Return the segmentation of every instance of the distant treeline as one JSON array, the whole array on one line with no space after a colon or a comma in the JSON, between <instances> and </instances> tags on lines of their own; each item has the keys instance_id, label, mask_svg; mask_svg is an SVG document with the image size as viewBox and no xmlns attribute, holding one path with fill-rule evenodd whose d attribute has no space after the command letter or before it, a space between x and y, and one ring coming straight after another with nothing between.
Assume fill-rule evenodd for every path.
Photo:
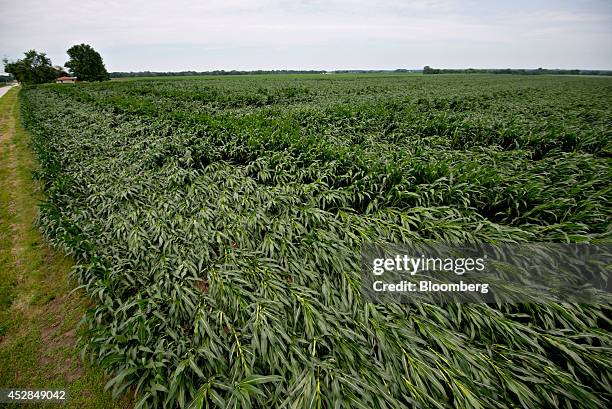
<instances>
[{"instance_id":1,"label":"distant treeline","mask_svg":"<svg viewBox=\"0 0 612 409\"><path fill-rule=\"evenodd\" d=\"M4 83L13 81L13 77L9 75L0 75L0 83Z\"/></svg>"},{"instance_id":2,"label":"distant treeline","mask_svg":"<svg viewBox=\"0 0 612 409\"><path fill-rule=\"evenodd\" d=\"M195 76L208 75L243 75L286 74L347 74L402 73L445 74L510 74L533 75L549 74L550 75L597 75L612 76L612 71L608 70L548 69L539 68L535 69L476 69L472 68L462 69L441 69L425 66L422 70L416 69L372 70L362 70L358 69L348 70L336 70L332 71L320 70L257 70L251 71L235 70L227 71L223 70L205 71L191 71L169 72L146 71L130 72L111 72L109 77L114 78L141 77ZM15 80L11 75L0 75L0 83L9 82Z\"/></svg>"},{"instance_id":3,"label":"distant treeline","mask_svg":"<svg viewBox=\"0 0 612 409\"><path fill-rule=\"evenodd\" d=\"M394 70L340 70L328 71L328 73L335 73L339 74L348 73L356 73L360 74L377 73L418 73L422 71L419 69L396 69Z\"/></svg>"},{"instance_id":4,"label":"distant treeline","mask_svg":"<svg viewBox=\"0 0 612 409\"><path fill-rule=\"evenodd\" d=\"M471 68L463 69L438 69L427 66L425 66L423 70L423 74L450 74L454 73L477 74L487 73L492 74L511 74L534 75L550 74L557 75L612 75L612 71L606 70L594 70L562 69L545 69L541 68L535 69L476 69Z\"/></svg>"},{"instance_id":5,"label":"distant treeline","mask_svg":"<svg viewBox=\"0 0 612 409\"><path fill-rule=\"evenodd\" d=\"M229 71L221 70L217 70L213 71L191 71L169 72L154 72L150 71L128 72L111 72L110 74L111 78L138 77L176 76L187 76L210 75L238 75L261 74L319 74L324 73L327 71L319 70L268 70L245 71L233 70Z\"/></svg>"},{"instance_id":6,"label":"distant treeline","mask_svg":"<svg viewBox=\"0 0 612 409\"><path fill-rule=\"evenodd\" d=\"M314 74L337 73L381 73L404 72L419 72L422 70L395 69L397 70L337 70L333 71L319 70L261 70L247 71L235 70L227 71L223 70L207 71L191 71L169 72L154 72L150 71L128 72L111 72L110 74L111 78L140 77L145 77L188 76L211 75L247 75L270 74Z\"/></svg>"}]
</instances>

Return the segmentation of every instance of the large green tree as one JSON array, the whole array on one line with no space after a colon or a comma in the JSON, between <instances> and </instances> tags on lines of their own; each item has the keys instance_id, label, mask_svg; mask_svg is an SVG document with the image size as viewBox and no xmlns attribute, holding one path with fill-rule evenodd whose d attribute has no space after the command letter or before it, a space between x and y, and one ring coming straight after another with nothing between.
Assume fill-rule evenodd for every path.
<instances>
[{"instance_id":1,"label":"large green tree","mask_svg":"<svg viewBox=\"0 0 612 409\"><path fill-rule=\"evenodd\" d=\"M24 53L24 58L19 60L10 62L6 57L3 61L4 65L4 71L11 74L20 82L27 84L37 84L51 82L58 76L59 72L52 66L51 61L46 55L45 53L40 53L34 50L30 50Z\"/></svg>"},{"instance_id":2,"label":"large green tree","mask_svg":"<svg viewBox=\"0 0 612 409\"><path fill-rule=\"evenodd\" d=\"M90 45L85 44L73 45L69 50L67 50L70 60L64 64L67 67L72 75L77 77L80 81L105 81L111 79L104 65L102 58L98 52L93 49Z\"/></svg>"}]
</instances>

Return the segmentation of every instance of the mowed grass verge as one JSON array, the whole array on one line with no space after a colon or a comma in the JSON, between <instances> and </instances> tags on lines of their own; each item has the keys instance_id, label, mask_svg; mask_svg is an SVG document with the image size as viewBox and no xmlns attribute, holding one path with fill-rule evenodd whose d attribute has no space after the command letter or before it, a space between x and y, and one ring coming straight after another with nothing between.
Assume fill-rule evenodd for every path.
<instances>
[{"instance_id":1,"label":"mowed grass verge","mask_svg":"<svg viewBox=\"0 0 612 409\"><path fill-rule=\"evenodd\" d=\"M47 246L36 226L37 206L42 194L37 183L31 175L37 165L29 147L29 134L21 128L18 97L19 89L12 89L0 99L0 388L38 388L67 390L69 399L64 408L127 408L132 406L131 398L127 395L117 402L113 400L110 393L103 390L107 379L101 370L83 363L79 355L77 326L87 307L87 301L81 292L70 292L75 285L69 281L68 274L72 264L68 258Z\"/></svg>"}]
</instances>

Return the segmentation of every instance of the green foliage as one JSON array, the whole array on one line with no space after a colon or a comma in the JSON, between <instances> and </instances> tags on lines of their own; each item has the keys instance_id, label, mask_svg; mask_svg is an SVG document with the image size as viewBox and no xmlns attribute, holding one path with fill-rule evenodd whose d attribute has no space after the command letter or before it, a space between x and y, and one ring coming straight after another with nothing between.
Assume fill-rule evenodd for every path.
<instances>
[{"instance_id":1,"label":"green foliage","mask_svg":"<svg viewBox=\"0 0 612 409\"><path fill-rule=\"evenodd\" d=\"M77 77L81 81L106 81L111 79L105 67L102 59L99 53L93 49L90 45L85 44L73 45L69 50L67 50L70 60L65 63L65 67L67 67L72 75Z\"/></svg>"},{"instance_id":2,"label":"green foliage","mask_svg":"<svg viewBox=\"0 0 612 409\"><path fill-rule=\"evenodd\" d=\"M85 352L113 374L107 386L119 395L129 384L138 392L139 407L340 407L385 408L407 407L607 407L611 401L610 306L544 302L532 305L375 305L365 301L360 294L359 251L364 241L444 240L454 242L610 242L611 123L612 81L606 78L498 77L415 77L395 75L354 77L208 78L203 80L118 82L77 87L45 86L23 90L23 119L32 133L41 166L38 175L46 186L47 199L41 206L40 225L50 240L80 261L73 273L95 303L83 321L89 329Z\"/></svg>"},{"instance_id":3,"label":"green foliage","mask_svg":"<svg viewBox=\"0 0 612 409\"><path fill-rule=\"evenodd\" d=\"M30 50L24 53L24 58L10 63L8 59L3 59L4 67L4 71L10 74L21 83L28 84L40 84L54 81L58 76L59 72L51 64L51 60L47 57L45 53L39 53L34 50Z\"/></svg>"}]
</instances>

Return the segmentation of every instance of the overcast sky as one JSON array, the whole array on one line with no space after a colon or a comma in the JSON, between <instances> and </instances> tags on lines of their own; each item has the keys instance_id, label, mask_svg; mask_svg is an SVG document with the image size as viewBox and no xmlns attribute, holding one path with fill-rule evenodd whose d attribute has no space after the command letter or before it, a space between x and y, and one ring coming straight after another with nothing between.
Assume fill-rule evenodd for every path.
<instances>
[{"instance_id":1,"label":"overcast sky","mask_svg":"<svg viewBox=\"0 0 612 409\"><path fill-rule=\"evenodd\" d=\"M19 58L24 50L33 48L47 53L57 66L68 60L64 50L77 43L88 43L101 53L109 71L150 71L288 69L382 69L435 67L556 68L612 69L612 0L340 0L81 0L71 3L43 0L0 1L0 57Z\"/></svg>"}]
</instances>

